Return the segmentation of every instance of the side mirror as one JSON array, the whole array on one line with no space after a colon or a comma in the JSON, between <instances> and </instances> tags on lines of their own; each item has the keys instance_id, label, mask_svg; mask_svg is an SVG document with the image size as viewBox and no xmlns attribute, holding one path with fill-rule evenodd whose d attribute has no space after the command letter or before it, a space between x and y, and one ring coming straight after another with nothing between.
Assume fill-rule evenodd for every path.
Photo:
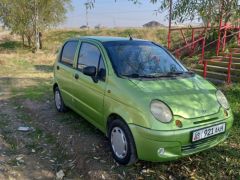
<instances>
[{"instance_id":1,"label":"side mirror","mask_svg":"<svg viewBox=\"0 0 240 180\"><path fill-rule=\"evenodd\" d=\"M92 66L88 66L84 68L83 69L83 74L84 74L91 77L95 77L96 75L96 70L97 72L96 67Z\"/></svg>"}]
</instances>

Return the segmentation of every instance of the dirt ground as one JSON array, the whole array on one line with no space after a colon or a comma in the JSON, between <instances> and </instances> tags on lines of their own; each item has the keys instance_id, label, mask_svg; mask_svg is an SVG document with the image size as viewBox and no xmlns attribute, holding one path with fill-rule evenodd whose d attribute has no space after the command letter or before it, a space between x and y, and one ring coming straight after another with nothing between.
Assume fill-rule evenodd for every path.
<instances>
[{"instance_id":1,"label":"dirt ground","mask_svg":"<svg viewBox=\"0 0 240 180\"><path fill-rule=\"evenodd\" d=\"M0 110L1 123L5 127L0 129L0 153L1 157L0 162L0 179L53 179L57 177L56 173L62 170L65 176L72 178L97 179L124 178L124 174L111 174L111 169L116 168L117 164L113 162L108 146L108 142L104 135L87 122L73 112L70 111L67 115L56 112L52 99L45 98L41 102L10 97L7 84L0 92L6 92L0 98ZM22 132L17 130L21 126L25 126L33 128L27 132ZM5 81L8 81L6 77Z\"/></svg>"}]
</instances>

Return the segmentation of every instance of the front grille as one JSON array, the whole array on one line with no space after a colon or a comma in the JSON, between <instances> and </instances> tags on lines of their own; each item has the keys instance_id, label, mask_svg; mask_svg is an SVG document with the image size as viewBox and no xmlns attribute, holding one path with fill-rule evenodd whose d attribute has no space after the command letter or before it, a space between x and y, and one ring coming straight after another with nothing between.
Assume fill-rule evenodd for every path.
<instances>
[{"instance_id":1,"label":"front grille","mask_svg":"<svg viewBox=\"0 0 240 180\"><path fill-rule=\"evenodd\" d=\"M200 146L204 146L203 145L207 146L208 144L209 143L217 139L218 137L219 139L219 135L215 135L217 136L210 137L206 139L201 140L196 142L194 142L190 144L182 146L182 151L188 151L196 149Z\"/></svg>"},{"instance_id":2,"label":"front grille","mask_svg":"<svg viewBox=\"0 0 240 180\"><path fill-rule=\"evenodd\" d=\"M218 118L219 117L216 117L212 118L204 120L193 122L195 124L199 124L211 121L217 120Z\"/></svg>"}]
</instances>

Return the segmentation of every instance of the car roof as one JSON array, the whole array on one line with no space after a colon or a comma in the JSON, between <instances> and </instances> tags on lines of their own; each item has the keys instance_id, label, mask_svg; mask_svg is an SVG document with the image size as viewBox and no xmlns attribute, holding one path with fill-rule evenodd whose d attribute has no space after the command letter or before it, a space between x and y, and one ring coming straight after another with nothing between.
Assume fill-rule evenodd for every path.
<instances>
[{"instance_id":1,"label":"car roof","mask_svg":"<svg viewBox=\"0 0 240 180\"><path fill-rule=\"evenodd\" d=\"M82 36L79 38L77 39L83 40L85 39L90 40L94 40L102 42L117 41L126 41L131 39L128 37L121 37L105 36ZM133 40L143 41L147 41L148 40L137 39L133 38Z\"/></svg>"}]
</instances>

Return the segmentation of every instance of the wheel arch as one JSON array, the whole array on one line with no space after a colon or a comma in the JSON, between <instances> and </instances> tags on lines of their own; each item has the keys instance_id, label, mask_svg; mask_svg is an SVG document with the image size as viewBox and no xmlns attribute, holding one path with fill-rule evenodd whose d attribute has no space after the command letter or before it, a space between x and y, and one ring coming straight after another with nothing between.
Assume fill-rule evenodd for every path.
<instances>
[{"instance_id":1,"label":"wheel arch","mask_svg":"<svg viewBox=\"0 0 240 180\"><path fill-rule=\"evenodd\" d=\"M54 92L56 87L59 87L57 83L54 83L53 88L53 92Z\"/></svg>"},{"instance_id":2,"label":"wheel arch","mask_svg":"<svg viewBox=\"0 0 240 180\"><path fill-rule=\"evenodd\" d=\"M132 108L130 110L128 107L122 106L118 104L114 106L111 103L111 106L107 107L106 106L105 117L105 128L104 126L106 134L108 133L108 130L110 122L115 119L120 119L128 126L130 125L128 124L133 124L148 128L151 128L151 122L146 115L146 114Z\"/></svg>"},{"instance_id":3,"label":"wheel arch","mask_svg":"<svg viewBox=\"0 0 240 180\"><path fill-rule=\"evenodd\" d=\"M108 138L108 132L110 124L113 120L119 119L123 121L123 123L125 123L128 127L128 123L127 123L125 119L124 121L124 118L118 114L116 113L112 113L108 116L107 120L106 129L106 135Z\"/></svg>"}]
</instances>

